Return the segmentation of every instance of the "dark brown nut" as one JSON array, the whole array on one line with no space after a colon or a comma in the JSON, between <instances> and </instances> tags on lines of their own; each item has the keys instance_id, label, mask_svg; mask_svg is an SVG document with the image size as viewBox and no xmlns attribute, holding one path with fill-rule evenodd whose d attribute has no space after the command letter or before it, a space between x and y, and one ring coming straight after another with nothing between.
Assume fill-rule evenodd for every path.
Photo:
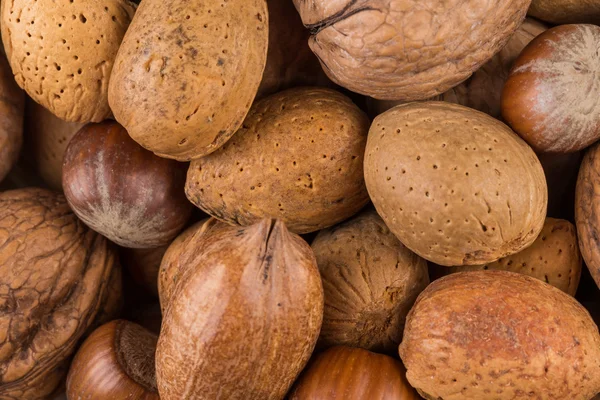
<instances>
[{"instance_id":1,"label":"dark brown nut","mask_svg":"<svg viewBox=\"0 0 600 400\"><path fill-rule=\"evenodd\" d=\"M160 0L144 0L140 5L117 56L109 87L109 102L116 119L124 126L135 141L160 156L185 161L201 157L214 151L224 144L240 127L256 95L266 63L268 42L268 14L266 0L175 0L167 2Z\"/></svg>"},{"instance_id":2,"label":"dark brown nut","mask_svg":"<svg viewBox=\"0 0 600 400\"><path fill-rule=\"evenodd\" d=\"M580 150L587 147L600 138L600 89L597 85L598 55L598 43L600 43L600 27L592 25L565 25L550 29L540 35L526 47L515 62L502 94L502 115L515 131L529 143L536 151L565 153Z\"/></svg>"},{"instance_id":3,"label":"dark brown nut","mask_svg":"<svg viewBox=\"0 0 600 400\"><path fill-rule=\"evenodd\" d=\"M506 45L486 63L465 81L443 93L430 99L432 101L444 101L463 105L488 114L496 118L501 117L501 97L504 85L509 75L511 67L516 59L529 42L546 30L547 26L531 18L527 18L511 37ZM404 102L391 100L379 100L368 98L369 107L374 117Z\"/></svg>"},{"instance_id":4,"label":"dark brown nut","mask_svg":"<svg viewBox=\"0 0 600 400\"><path fill-rule=\"evenodd\" d=\"M484 270L504 270L524 274L536 278L554 286L568 294L574 297L580 281L582 265L582 258L578 246L575 226L568 221L559 219L547 218L542 231L532 245L522 251L489 264L479 266L461 267L452 268L452 272Z\"/></svg>"},{"instance_id":5,"label":"dark brown nut","mask_svg":"<svg viewBox=\"0 0 600 400\"><path fill-rule=\"evenodd\" d=\"M163 257L169 246L168 244L157 248L140 249L122 248L121 256L123 266L127 268L132 277L135 282L145 288L151 294L158 296L158 278L160 265Z\"/></svg>"},{"instance_id":6,"label":"dark brown nut","mask_svg":"<svg viewBox=\"0 0 600 400\"><path fill-rule=\"evenodd\" d=\"M340 225L321 231L311 245L316 257L323 282L325 299L324 316L319 341L319 346L328 347L336 345L343 345L381 352L395 353L402 338L405 318L418 295L429 283L427 262L406 248L390 231L375 211L368 211Z\"/></svg>"},{"instance_id":7,"label":"dark brown nut","mask_svg":"<svg viewBox=\"0 0 600 400\"><path fill-rule=\"evenodd\" d=\"M595 0L533 0L529 9L528 14L539 19L556 24L583 23L600 23L600 4Z\"/></svg>"},{"instance_id":8,"label":"dark brown nut","mask_svg":"<svg viewBox=\"0 0 600 400\"><path fill-rule=\"evenodd\" d=\"M531 148L505 125L486 114L458 105L442 102L424 102L400 105L377 117L370 130L365 159L365 180L372 200L379 214L393 233L410 249L424 258L441 265L449 266L485 264L519 251L531 245L543 227L547 204L547 188L542 166Z\"/></svg>"},{"instance_id":9,"label":"dark brown nut","mask_svg":"<svg viewBox=\"0 0 600 400\"><path fill-rule=\"evenodd\" d=\"M219 222L199 240L193 242L196 247L195 257L188 260L189 264L177 284L167 305L156 353L156 368L158 388L161 400L199 399L282 400L309 359L318 337L323 315L323 290L315 258L309 246L299 236L289 233L282 222L265 219L249 227L233 227Z\"/></svg>"},{"instance_id":10,"label":"dark brown nut","mask_svg":"<svg viewBox=\"0 0 600 400\"><path fill-rule=\"evenodd\" d=\"M379 99L412 101L430 98L446 91L462 82L501 49L523 20L531 0L496 0L483 2L475 1L410 0L406 1L378 0L355 1L351 0L294 0L304 23L313 33L309 43L329 77L335 82L355 92Z\"/></svg>"},{"instance_id":11,"label":"dark brown nut","mask_svg":"<svg viewBox=\"0 0 600 400\"><path fill-rule=\"evenodd\" d=\"M0 53L0 182L4 179L17 161L23 140L23 117L25 96L14 80L11 69L4 55Z\"/></svg>"},{"instance_id":12,"label":"dark brown nut","mask_svg":"<svg viewBox=\"0 0 600 400\"><path fill-rule=\"evenodd\" d=\"M191 202L213 217L232 224L248 225L267 217L280 218L292 232L308 233L333 225L350 217L360 210L369 201L363 175L363 157L369 124L368 118L349 98L333 90L318 88L295 88L270 96L255 103L242 127L230 141L215 153L192 162L187 175L186 193Z\"/></svg>"},{"instance_id":13,"label":"dark brown nut","mask_svg":"<svg viewBox=\"0 0 600 400\"><path fill-rule=\"evenodd\" d=\"M63 196L41 189L23 189L0 193L0 310L0 399L34 400L47 398L59 384L68 367L67 363L82 337L100 316L110 311L113 302L110 298L115 286L115 271L118 267L116 251L106 239L87 228L71 211Z\"/></svg>"},{"instance_id":14,"label":"dark brown nut","mask_svg":"<svg viewBox=\"0 0 600 400\"><path fill-rule=\"evenodd\" d=\"M46 184L52 189L58 191L62 191L62 169L64 156L67 146L71 139L84 125L83 123L73 122L67 122L60 119L45 108L29 98L26 103L25 120L25 134L29 145L31 149L37 172Z\"/></svg>"},{"instance_id":15,"label":"dark brown nut","mask_svg":"<svg viewBox=\"0 0 600 400\"><path fill-rule=\"evenodd\" d=\"M486 399L509 400L520 398L587 400L600 391L600 338L598 328L585 308L569 295L537 279L507 271L479 271L453 274L433 282L419 297L409 315L399 353L407 369L407 380L427 399L464 400Z\"/></svg>"},{"instance_id":16,"label":"dark brown nut","mask_svg":"<svg viewBox=\"0 0 600 400\"><path fill-rule=\"evenodd\" d=\"M67 395L69 399L103 400L112 399L145 400L159 400L155 376L154 355L156 348L157 336L137 324L123 320L117 320L108 323L95 330L85 341L77 353L71 365L67 380Z\"/></svg>"},{"instance_id":17,"label":"dark brown nut","mask_svg":"<svg viewBox=\"0 0 600 400\"><path fill-rule=\"evenodd\" d=\"M4 1L1 12L2 26L2 37L8 58L17 82L34 100L63 120L75 122L99 122L111 115L107 97L108 83L119 46L135 10L135 5L127 0L83 1L46 1L15 0Z\"/></svg>"},{"instance_id":18,"label":"dark brown nut","mask_svg":"<svg viewBox=\"0 0 600 400\"><path fill-rule=\"evenodd\" d=\"M73 137L66 150L63 168L63 188L67 199L76 214L90 227L121 246L135 248L151 248L169 244L185 225L193 207L187 200L183 191L186 165L175 161L160 158L144 149L131 139L123 127L113 121L106 121L98 124L88 124Z\"/></svg>"},{"instance_id":19,"label":"dark brown nut","mask_svg":"<svg viewBox=\"0 0 600 400\"><path fill-rule=\"evenodd\" d=\"M417 400L421 399L407 381L405 377L406 371L401 362L391 357L356 348L338 346L316 356L314 360L301 376L296 385L289 400L302 400L315 399L324 400L347 399L392 400Z\"/></svg>"}]
</instances>

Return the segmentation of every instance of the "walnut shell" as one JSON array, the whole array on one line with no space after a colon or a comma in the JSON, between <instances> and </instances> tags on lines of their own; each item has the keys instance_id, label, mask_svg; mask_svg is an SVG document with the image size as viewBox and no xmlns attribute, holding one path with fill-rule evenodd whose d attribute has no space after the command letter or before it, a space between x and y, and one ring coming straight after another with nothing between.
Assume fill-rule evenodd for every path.
<instances>
[{"instance_id":1,"label":"walnut shell","mask_svg":"<svg viewBox=\"0 0 600 400\"><path fill-rule=\"evenodd\" d=\"M313 33L309 43L329 77L335 82L355 92L379 99L412 101L430 98L446 91L462 82L501 49L523 20L531 0L504 0L478 1L410 0L406 1L378 0L353 1L349 0L294 0L304 23Z\"/></svg>"},{"instance_id":2,"label":"walnut shell","mask_svg":"<svg viewBox=\"0 0 600 400\"><path fill-rule=\"evenodd\" d=\"M321 346L328 347L339 345L358 347L374 351L395 353L398 345L401 341L405 318L418 295L429 283L427 262L406 248L390 231L375 211L368 211L344 223L320 232L311 245L316 257L323 282L325 299L324 316L319 341Z\"/></svg>"},{"instance_id":3,"label":"walnut shell","mask_svg":"<svg viewBox=\"0 0 600 400\"><path fill-rule=\"evenodd\" d=\"M512 128L537 151L565 153L584 149L600 138L600 89L597 85L597 71L599 62L598 47L600 40L600 27L592 25L563 25L548 30L537 37L523 50L515 62L502 94L502 115Z\"/></svg>"},{"instance_id":4,"label":"walnut shell","mask_svg":"<svg viewBox=\"0 0 600 400\"><path fill-rule=\"evenodd\" d=\"M406 371L402 363L391 357L357 348L338 346L316 356L314 360L301 376L290 396L289 400L304 400L308 399L331 400L339 399L400 400L416 400L421 399L407 381L405 377Z\"/></svg>"},{"instance_id":5,"label":"walnut shell","mask_svg":"<svg viewBox=\"0 0 600 400\"><path fill-rule=\"evenodd\" d=\"M543 227L547 204L547 186L540 162L529 146L502 123L483 113L458 105L442 102L423 102L400 105L377 117L370 130L365 159L365 181L375 207L392 232L410 249L424 258L441 265L452 266L485 264L517 252L531 245Z\"/></svg>"},{"instance_id":6,"label":"walnut shell","mask_svg":"<svg viewBox=\"0 0 600 400\"><path fill-rule=\"evenodd\" d=\"M557 288L574 297L580 281L582 265L582 258L578 246L575 226L568 221L559 219L547 218L543 228L540 234L531 246L519 252L489 264L478 266L454 267L451 272L486 270L504 270L524 274L541 280Z\"/></svg>"},{"instance_id":7,"label":"walnut shell","mask_svg":"<svg viewBox=\"0 0 600 400\"><path fill-rule=\"evenodd\" d=\"M4 55L0 53L0 182L4 179L17 161L23 140L23 117L25 96L14 81L10 67Z\"/></svg>"},{"instance_id":8,"label":"walnut shell","mask_svg":"<svg viewBox=\"0 0 600 400\"><path fill-rule=\"evenodd\" d=\"M600 334L589 313L572 297L557 289L534 278L506 271L479 271L453 274L433 282L419 297L408 317L403 341L398 351L407 369L407 380L427 399L462 400L489 399L504 400L520 398L587 400L600 391Z\"/></svg>"},{"instance_id":9,"label":"walnut shell","mask_svg":"<svg viewBox=\"0 0 600 400\"><path fill-rule=\"evenodd\" d=\"M99 122L111 115L107 97L108 82L119 46L135 10L135 5L127 0L84 1L60 0L41 0L33 2L26 0L15 0L10 2L4 2L1 12L2 22L2 36L7 55L17 82L34 100L63 120L74 122Z\"/></svg>"},{"instance_id":10,"label":"walnut shell","mask_svg":"<svg viewBox=\"0 0 600 400\"><path fill-rule=\"evenodd\" d=\"M512 65L523 49L537 36L546 30L547 26L531 18L526 18L523 23L510 38L506 45L486 63L471 75L467 80L452 88L442 94L429 99L433 101L444 101L463 105L488 114L496 118L501 117L501 97L504 85L509 75ZM368 98L369 109L376 116L404 102L391 100L380 100Z\"/></svg>"},{"instance_id":11,"label":"walnut shell","mask_svg":"<svg viewBox=\"0 0 600 400\"><path fill-rule=\"evenodd\" d=\"M160 0L144 0L140 5L117 56L109 90L109 102L116 118L139 144L162 157L186 161L201 157L214 151L225 143L241 125L256 95L266 63L268 42L268 14L266 0L175 0L167 2Z\"/></svg>"},{"instance_id":12,"label":"walnut shell","mask_svg":"<svg viewBox=\"0 0 600 400\"><path fill-rule=\"evenodd\" d=\"M45 108L28 98L26 105L25 133L30 143L31 149L36 166L37 172L48 186L52 189L58 191L62 191L62 171L64 154L71 139L85 124L77 122L69 122L61 120Z\"/></svg>"},{"instance_id":13,"label":"walnut shell","mask_svg":"<svg viewBox=\"0 0 600 400\"><path fill-rule=\"evenodd\" d=\"M82 336L91 329L98 317L110 313L114 303L111 299L115 285L115 276L119 277L116 251L106 239L87 228L71 211L63 196L41 189L32 188L4 192L0 194L0 297L0 307L3 311L0 315L0 399L45 399L55 390L66 372L67 363Z\"/></svg>"},{"instance_id":14,"label":"walnut shell","mask_svg":"<svg viewBox=\"0 0 600 400\"><path fill-rule=\"evenodd\" d=\"M232 224L248 225L270 216L282 219L290 230L297 233L309 233L341 222L357 212L369 201L363 175L363 156L369 122L365 114L347 97L333 90L318 88L295 88L272 95L255 103L242 127L230 141L215 153L192 162L187 174L186 191L189 200L211 216Z\"/></svg>"},{"instance_id":15,"label":"walnut shell","mask_svg":"<svg viewBox=\"0 0 600 400\"><path fill-rule=\"evenodd\" d=\"M595 0L533 0L527 14L532 16L551 23L558 24L585 23L600 23L600 3Z\"/></svg>"},{"instance_id":16,"label":"walnut shell","mask_svg":"<svg viewBox=\"0 0 600 400\"><path fill-rule=\"evenodd\" d=\"M191 258L167 305L156 354L156 368L159 393L162 400L197 399L232 399L257 400L282 399L310 357L319 334L323 313L323 291L316 262L310 248L299 236L289 233L282 222L265 219L249 227L232 227L220 222L196 243L195 257Z\"/></svg>"}]
</instances>

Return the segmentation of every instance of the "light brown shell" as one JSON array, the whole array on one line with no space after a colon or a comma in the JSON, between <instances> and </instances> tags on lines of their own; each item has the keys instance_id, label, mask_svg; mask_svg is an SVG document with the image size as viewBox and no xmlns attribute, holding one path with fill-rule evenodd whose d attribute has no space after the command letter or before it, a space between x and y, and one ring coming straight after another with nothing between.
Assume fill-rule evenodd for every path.
<instances>
[{"instance_id":1,"label":"light brown shell","mask_svg":"<svg viewBox=\"0 0 600 400\"><path fill-rule=\"evenodd\" d=\"M212 216L229 223L249 225L265 217L279 217L292 232L308 233L333 225L350 217L369 202L363 175L363 157L369 123L365 114L345 96L333 90L320 88L295 88L270 96L255 103L242 127L230 141L215 153L192 162L187 174L186 193L190 201Z\"/></svg>"},{"instance_id":2,"label":"light brown shell","mask_svg":"<svg viewBox=\"0 0 600 400\"><path fill-rule=\"evenodd\" d=\"M529 9L528 14L539 19L556 24L583 23L600 23L600 3L596 0L533 0Z\"/></svg>"},{"instance_id":3,"label":"light brown shell","mask_svg":"<svg viewBox=\"0 0 600 400\"><path fill-rule=\"evenodd\" d=\"M23 140L23 120L25 96L18 86L15 82L9 65L4 55L0 53L0 182L4 179L17 161Z\"/></svg>"},{"instance_id":4,"label":"light brown shell","mask_svg":"<svg viewBox=\"0 0 600 400\"><path fill-rule=\"evenodd\" d=\"M407 369L407 380L427 399L461 400L490 399L501 400L526 399L554 399L587 400L600 391L600 334L589 313L572 297L557 289L534 278L506 271L479 271L453 274L433 282L419 297L408 317L403 341L398 351Z\"/></svg>"},{"instance_id":5,"label":"light brown shell","mask_svg":"<svg viewBox=\"0 0 600 400\"><path fill-rule=\"evenodd\" d=\"M393 233L410 249L424 258L441 265L452 266L485 264L517 252L531 245L543 227L547 204L547 189L544 174L539 161L529 146L504 124L483 113L458 105L441 102L423 102L400 105L377 117L370 129L365 158L365 180L372 200L379 214Z\"/></svg>"},{"instance_id":6,"label":"light brown shell","mask_svg":"<svg viewBox=\"0 0 600 400\"><path fill-rule=\"evenodd\" d=\"M25 132L30 142L37 171L46 184L51 188L58 191L62 191L62 170L64 154L70 139L86 124L75 122L67 122L60 119L45 108L28 98L26 109L26 121Z\"/></svg>"},{"instance_id":7,"label":"light brown shell","mask_svg":"<svg viewBox=\"0 0 600 400\"><path fill-rule=\"evenodd\" d=\"M531 246L517 253L492 263L480 266L458 267L452 268L452 272L484 270L504 270L524 274L541 280L557 288L574 297L580 281L582 265L582 259L578 246L575 226L568 221L559 219L547 218L543 228L540 234Z\"/></svg>"},{"instance_id":8,"label":"light brown shell","mask_svg":"<svg viewBox=\"0 0 600 400\"><path fill-rule=\"evenodd\" d=\"M486 113L496 118L501 117L501 98L503 87L515 60L528 43L547 29L547 25L527 17L523 23L510 38L506 45L486 63L476 71L465 81L443 93L430 99L432 101L444 101L463 105ZM390 100L380 100L367 98L370 110L377 116L391 108L405 102Z\"/></svg>"},{"instance_id":9,"label":"light brown shell","mask_svg":"<svg viewBox=\"0 0 600 400\"><path fill-rule=\"evenodd\" d=\"M338 345L364 348L371 351L395 353L398 345L401 341L405 318L418 295L429 283L427 262L406 248L389 230L375 211L368 211L340 225L321 231L314 240L311 246L315 254L323 282L325 303L323 323L319 340L320 346L327 347Z\"/></svg>"},{"instance_id":10,"label":"light brown shell","mask_svg":"<svg viewBox=\"0 0 600 400\"><path fill-rule=\"evenodd\" d=\"M265 219L249 227L232 227L220 222L200 240L195 242L196 252L175 288L166 309L156 354L156 368L159 393L162 400L197 399L261 400L282 399L309 359L319 334L323 313L323 291L316 261L309 246L299 236L289 233L282 222Z\"/></svg>"},{"instance_id":11,"label":"light brown shell","mask_svg":"<svg viewBox=\"0 0 600 400\"><path fill-rule=\"evenodd\" d=\"M227 141L241 125L256 95L266 63L268 42L268 14L266 0L177 0L166 2L162 0L144 0L140 5L117 56L109 90L109 102L116 118L139 144L162 157L188 161L213 152Z\"/></svg>"},{"instance_id":12,"label":"light brown shell","mask_svg":"<svg viewBox=\"0 0 600 400\"><path fill-rule=\"evenodd\" d=\"M403 1L381 0L294 0L305 25L313 32L309 44L320 60L324 70L333 81L355 92L379 99L412 101L426 99L444 92L463 81L501 49L523 20L531 0L489 0L481 1L411 0Z\"/></svg>"},{"instance_id":13,"label":"light brown shell","mask_svg":"<svg viewBox=\"0 0 600 400\"><path fill-rule=\"evenodd\" d=\"M135 4L127 0L83 1L62 0L15 0L3 2L2 12L2 37L8 58L17 82L34 100L63 120L74 122L99 122L111 115L107 97L109 79L117 51L135 11Z\"/></svg>"}]
</instances>

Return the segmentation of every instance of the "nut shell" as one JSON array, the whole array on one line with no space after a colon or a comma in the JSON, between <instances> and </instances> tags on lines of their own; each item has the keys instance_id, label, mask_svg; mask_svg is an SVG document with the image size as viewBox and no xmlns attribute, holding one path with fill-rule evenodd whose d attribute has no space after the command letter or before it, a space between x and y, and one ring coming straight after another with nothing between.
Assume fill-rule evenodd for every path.
<instances>
[{"instance_id":1,"label":"nut shell","mask_svg":"<svg viewBox=\"0 0 600 400\"><path fill-rule=\"evenodd\" d=\"M595 0L533 0L527 14L540 19L555 24L586 23L600 23L600 4Z\"/></svg>"},{"instance_id":2,"label":"nut shell","mask_svg":"<svg viewBox=\"0 0 600 400\"><path fill-rule=\"evenodd\" d=\"M166 309L156 354L157 380L161 400L198 399L232 399L257 400L282 399L310 357L319 334L323 313L323 291L316 262L309 246L299 236L289 233L282 222L265 219L249 227L241 228L219 223L206 235L196 242L196 253L174 290Z\"/></svg>"},{"instance_id":3,"label":"nut shell","mask_svg":"<svg viewBox=\"0 0 600 400\"><path fill-rule=\"evenodd\" d=\"M568 221L559 219L547 218L541 233L531 246L519 252L492 263L480 266L458 267L452 268L452 272L484 270L504 270L524 274L546 282L574 297L580 281L582 265L582 258L578 246L575 226Z\"/></svg>"},{"instance_id":4,"label":"nut shell","mask_svg":"<svg viewBox=\"0 0 600 400\"><path fill-rule=\"evenodd\" d=\"M9 65L4 55L0 53L0 182L6 177L18 158L21 148L23 140L23 118L25 97L23 93L15 82Z\"/></svg>"},{"instance_id":5,"label":"nut shell","mask_svg":"<svg viewBox=\"0 0 600 400\"><path fill-rule=\"evenodd\" d=\"M211 153L225 143L241 125L256 95L266 63L268 42L268 14L266 0L175 0L166 2L162 0L144 0L139 7L117 56L109 90L109 102L116 118L139 144L162 157L186 161Z\"/></svg>"},{"instance_id":6,"label":"nut shell","mask_svg":"<svg viewBox=\"0 0 600 400\"><path fill-rule=\"evenodd\" d=\"M523 275L504 271L478 271L453 274L433 282L419 297L408 317L403 341L399 349L400 355L407 369L407 379L426 399L463 400L493 398L499 400L523 398L588 400L600 391L600 377L597 373L600 363L600 334L589 313L572 297L540 280Z\"/></svg>"},{"instance_id":7,"label":"nut shell","mask_svg":"<svg viewBox=\"0 0 600 400\"><path fill-rule=\"evenodd\" d=\"M333 81L355 92L379 99L411 101L431 98L461 83L502 48L524 19L530 0L455 1L451 2L440 0L410 0L406 1L376 0L353 1L349 0L293 0L305 24L313 33L309 45L321 62L324 70Z\"/></svg>"},{"instance_id":8,"label":"nut shell","mask_svg":"<svg viewBox=\"0 0 600 400\"><path fill-rule=\"evenodd\" d=\"M393 233L410 249L424 258L441 265L449 266L485 264L519 251L531 245L543 227L547 204L547 189L544 174L539 161L531 149L505 125L489 116L462 106L441 102L423 102L398 106L376 118L370 130L365 159L365 180L372 200L379 214Z\"/></svg>"},{"instance_id":9,"label":"nut shell","mask_svg":"<svg viewBox=\"0 0 600 400\"><path fill-rule=\"evenodd\" d=\"M16 0L2 3L2 36L7 55L17 83L37 102L63 120L74 122L99 122L111 115L107 97L109 80L115 58L123 37L135 12L135 4L125 0L108 0L100 2L93 1L43 0L32 2L28 0Z\"/></svg>"},{"instance_id":10,"label":"nut shell","mask_svg":"<svg viewBox=\"0 0 600 400\"><path fill-rule=\"evenodd\" d=\"M290 396L290 400L298 400L317 399L321 400L348 399L393 400L416 400L420 398L404 377L406 372L401 362L391 357L356 348L339 346L330 349L321 354L317 355L298 381L295 388Z\"/></svg>"},{"instance_id":11,"label":"nut shell","mask_svg":"<svg viewBox=\"0 0 600 400\"><path fill-rule=\"evenodd\" d=\"M323 283L325 299L324 317L319 340L321 346L345 345L380 352L396 353L397 347L401 341L405 318L418 295L429 283L427 262L406 248L389 230L375 211L368 211L344 223L320 232L311 245L315 255Z\"/></svg>"},{"instance_id":12,"label":"nut shell","mask_svg":"<svg viewBox=\"0 0 600 400\"><path fill-rule=\"evenodd\" d=\"M363 157L369 123L368 118L349 98L333 90L318 88L294 88L255 102L242 127L230 141L215 153L192 162L187 175L186 193L189 200L211 216L232 224L249 225L265 217L279 217L292 232L309 233L333 225L351 217L369 201L363 175Z\"/></svg>"},{"instance_id":13,"label":"nut shell","mask_svg":"<svg viewBox=\"0 0 600 400\"><path fill-rule=\"evenodd\" d=\"M548 30L537 37L524 49L515 62L502 94L502 115L509 125L537 151L565 153L580 150L587 147L600 138L600 88L597 84L597 76L600 71L600 57L597 52L600 41L600 27L592 25L563 25Z\"/></svg>"},{"instance_id":14,"label":"nut shell","mask_svg":"<svg viewBox=\"0 0 600 400\"><path fill-rule=\"evenodd\" d=\"M97 319L113 309L111 295L116 287L114 279L118 268L116 251L105 238L88 229L71 211L63 196L41 189L21 189L0 193L0 288L0 307L3 311L0 316L0 398L29 400L47 398L59 384L66 371L67 363L82 336L90 329Z\"/></svg>"}]
</instances>

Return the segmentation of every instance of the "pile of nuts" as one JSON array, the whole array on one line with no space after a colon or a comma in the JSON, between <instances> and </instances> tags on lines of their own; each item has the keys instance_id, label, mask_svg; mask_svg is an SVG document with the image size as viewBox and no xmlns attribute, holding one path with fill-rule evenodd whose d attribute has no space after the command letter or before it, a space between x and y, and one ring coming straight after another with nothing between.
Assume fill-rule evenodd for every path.
<instances>
[{"instance_id":1,"label":"pile of nuts","mask_svg":"<svg viewBox=\"0 0 600 400\"><path fill-rule=\"evenodd\" d=\"M600 4L589 0L140 0L2 0L0 8L0 295L0 399L227 400L420 400L589 400L600 396L600 223Z\"/></svg>"}]
</instances>

